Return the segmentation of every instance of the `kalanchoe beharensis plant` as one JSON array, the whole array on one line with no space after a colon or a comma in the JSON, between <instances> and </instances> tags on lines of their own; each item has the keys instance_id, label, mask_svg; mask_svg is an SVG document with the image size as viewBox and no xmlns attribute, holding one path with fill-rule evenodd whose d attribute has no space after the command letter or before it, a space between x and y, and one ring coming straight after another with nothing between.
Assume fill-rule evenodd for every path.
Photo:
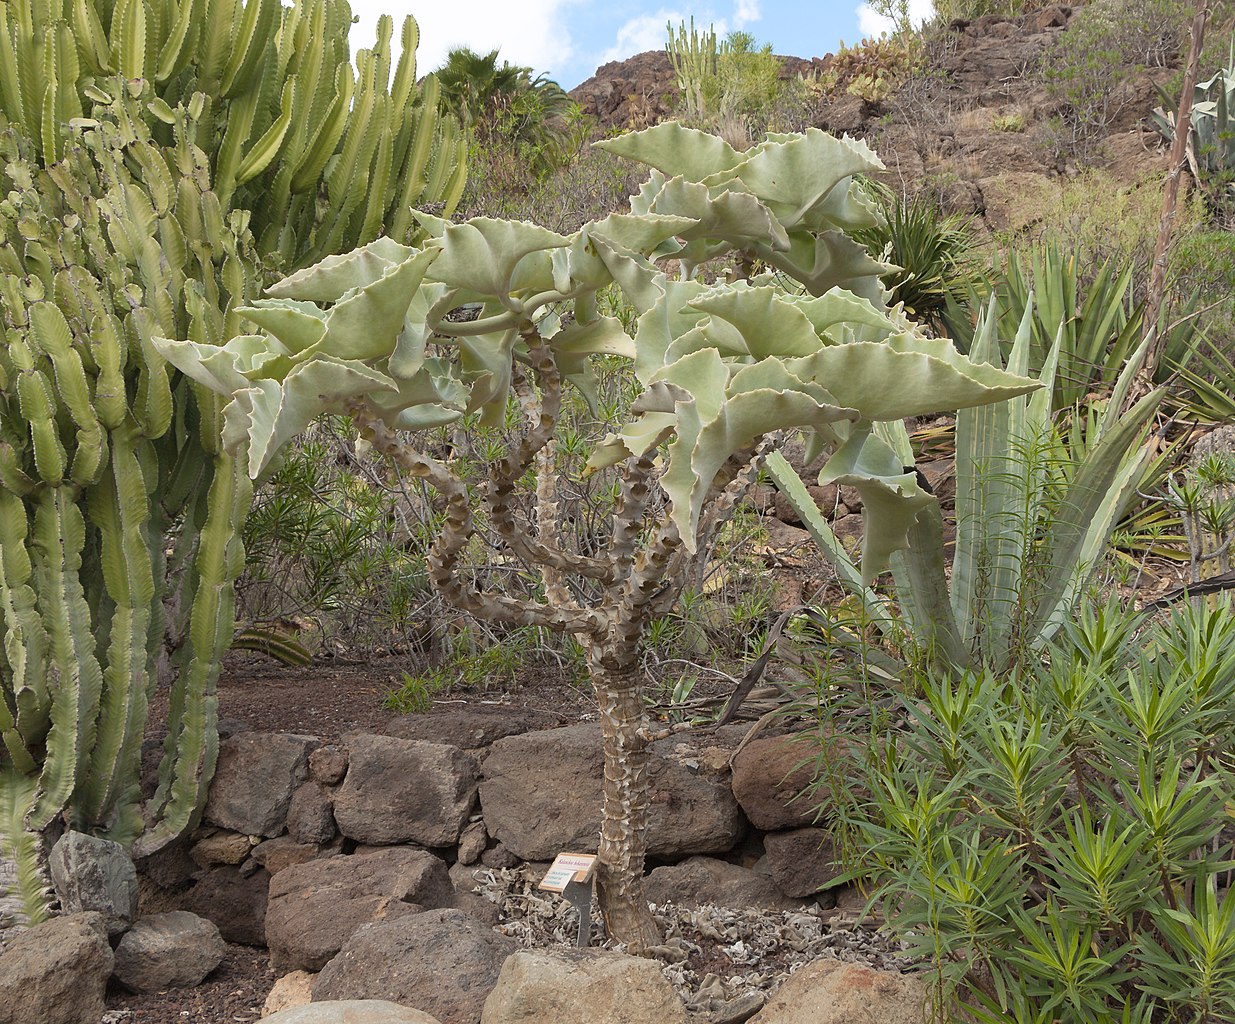
<instances>
[{"instance_id":1,"label":"kalanchoe beharensis plant","mask_svg":"<svg viewBox=\"0 0 1235 1024\"><path fill-rule=\"evenodd\" d=\"M660 941L643 894L650 733L637 668L643 627L672 606L686 573L757 473L760 458L783 430L804 429L814 445L833 448L829 474L864 491L867 522L863 567L869 576L900 546L925 496L894 450L871 429L878 421L991 402L1033 390L1037 383L961 357L948 342L923 338L885 310L879 276L886 271L842 232L873 217L851 178L881 165L864 144L823 134L777 135L742 154L711 136L669 123L602 144L655 168L627 214L613 215L566 236L526 223L481 219L455 224L420 215L428 239L418 248L381 240L293 275L244 312L264 331L217 346L190 340L158 341L159 351L194 380L233 397L223 416L225 445L248 448L249 472L259 476L280 448L324 411L347 411L373 445L431 484L444 500L445 516L430 562L433 581L450 601L474 615L570 632L584 645L600 711L605 757L604 804L599 842L601 907L610 933L636 951ZM643 389L629 421L594 450L589 470L616 473L619 494L600 555L573 550L558 524L552 447L564 386L590 391L590 360L600 353L630 358ZM513 399L525 415L522 435L474 488L457 462L442 462L419 449L415 431L457 421L501 424ZM540 572L540 585L523 596L485 591L464 567L465 550L478 538L478 511L500 543ZM615 282L640 314L633 337L596 309L596 292ZM707 285L692 276L700 262L733 252L747 276L731 284ZM536 475L537 498L530 522L521 517L515 493L530 471ZM671 277L656 265L664 257L678 261L681 276ZM760 263L776 272L748 274Z\"/></svg>"}]
</instances>

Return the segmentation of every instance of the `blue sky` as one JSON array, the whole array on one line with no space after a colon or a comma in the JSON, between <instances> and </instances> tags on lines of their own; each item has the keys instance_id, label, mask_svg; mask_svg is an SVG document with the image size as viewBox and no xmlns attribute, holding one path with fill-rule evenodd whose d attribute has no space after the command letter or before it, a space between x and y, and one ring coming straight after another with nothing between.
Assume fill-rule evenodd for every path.
<instances>
[{"instance_id":1,"label":"blue sky","mask_svg":"<svg viewBox=\"0 0 1235 1024\"><path fill-rule=\"evenodd\" d=\"M505 60L546 73L569 89L591 75L601 63L665 45L665 23L687 20L693 14L698 25L714 24L719 32L743 28L761 42L771 42L777 53L804 57L821 56L834 50L841 39L851 42L879 27L877 21L863 3L852 0L571 0L383 0L352 0L353 12L361 19L353 29L353 43L362 47L372 42L377 16L385 12L395 17L397 32L404 16L411 12L420 24L419 71L425 73L438 65L451 45L466 45L484 53L496 46Z\"/></svg>"}]
</instances>

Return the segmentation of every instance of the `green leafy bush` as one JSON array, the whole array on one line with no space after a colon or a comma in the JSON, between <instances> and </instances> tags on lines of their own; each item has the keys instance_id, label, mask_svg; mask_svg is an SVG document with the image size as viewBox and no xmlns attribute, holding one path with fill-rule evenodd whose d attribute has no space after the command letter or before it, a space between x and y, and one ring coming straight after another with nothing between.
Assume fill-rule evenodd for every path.
<instances>
[{"instance_id":1,"label":"green leafy bush","mask_svg":"<svg viewBox=\"0 0 1235 1024\"><path fill-rule=\"evenodd\" d=\"M834 95L842 91L855 95L869 103L877 103L887 98L899 84L918 70L921 64L921 47L917 36L911 33L899 33L877 39L864 39L854 46L839 45L820 81L820 85L829 93Z\"/></svg>"},{"instance_id":2,"label":"green leafy bush","mask_svg":"<svg viewBox=\"0 0 1235 1024\"><path fill-rule=\"evenodd\" d=\"M1064 106L1053 126L1054 145L1058 152L1081 159L1090 159L1123 111L1122 86L1145 69L1168 67L1184 48L1194 6L1186 0L1094 0L1079 9L1044 58L1042 72L1051 95Z\"/></svg>"},{"instance_id":3,"label":"green leafy bush","mask_svg":"<svg viewBox=\"0 0 1235 1024\"><path fill-rule=\"evenodd\" d=\"M498 49L482 55L463 46L450 49L447 59L437 73L444 104L473 132L468 162L487 162L495 152L514 160L537 180L570 161L580 150L585 139L580 108L557 83L543 75L533 77L531 68L498 61Z\"/></svg>"},{"instance_id":4,"label":"green leafy bush","mask_svg":"<svg viewBox=\"0 0 1235 1024\"><path fill-rule=\"evenodd\" d=\"M1234 850L1230 824L1235 782L1228 741L1235 724L1235 610L1226 599L1211 608L1180 608L1155 627L1112 604L1088 608L1066 627L1047 664L1005 678L984 672L921 679L921 696L903 699L903 728L892 732L872 722L872 754L857 791L870 794L837 811L862 848L862 863L852 874L867 878L892 930L932 965L940 1019L952 1019L961 1006L984 1022L1220 1022L1235 1015L1235 897L1221 893Z\"/></svg>"}]
</instances>

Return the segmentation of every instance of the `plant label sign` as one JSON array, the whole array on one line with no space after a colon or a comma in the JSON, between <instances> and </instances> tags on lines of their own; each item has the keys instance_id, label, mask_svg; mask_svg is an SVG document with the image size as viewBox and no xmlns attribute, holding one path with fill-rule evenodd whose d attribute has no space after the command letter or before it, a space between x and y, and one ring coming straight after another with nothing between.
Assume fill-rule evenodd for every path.
<instances>
[{"instance_id":1,"label":"plant label sign","mask_svg":"<svg viewBox=\"0 0 1235 1024\"><path fill-rule=\"evenodd\" d=\"M588 883L594 874L597 859L596 855L568 853L559 853L539 884L540 889L563 894L570 883Z\"/></svg>"}]
</instances>

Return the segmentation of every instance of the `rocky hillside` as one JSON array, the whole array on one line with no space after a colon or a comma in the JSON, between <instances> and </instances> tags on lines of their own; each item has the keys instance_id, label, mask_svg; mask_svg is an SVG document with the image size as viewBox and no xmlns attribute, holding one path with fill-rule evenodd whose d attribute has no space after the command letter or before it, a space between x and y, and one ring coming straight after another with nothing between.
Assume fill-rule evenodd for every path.
<instances>
[{"instance_id":1,"label":"rocky hillside","mask_svg":"<svg viewBox=\"0 0 1235 1024\"><path fill-rule=\"evenodd\" d=\"M819 104L812 121L818 128L868 139L887 165L886 182L909 193L932 191L945 210L972 216L980 230L1014 231L1029 227L1060 190L1061 182L1090 164L1108 171L1118 184L1132 186L1154 176L1166 166L1160 137L1147 127L1147 117L1157 102L1157 87L1175 75L1171 68L1141 73L1111 91L1104 138L1089 146L1086 159L1060 154L1052 139L1050 126L1062 106L1048 91L1039 72L1044 56L1068 30L1074 10L1066 5L1051 5L1016 18L989 17L953 23L931 46L927 71L916 75L881 103L870 103L843 91ZM605 66L570 93L605 128L642 127L672 115L678 97L672 69L664 52L651 51ZM783 58L786 76L829 69L834 57Z\"/></svg>"}]
</instances>

